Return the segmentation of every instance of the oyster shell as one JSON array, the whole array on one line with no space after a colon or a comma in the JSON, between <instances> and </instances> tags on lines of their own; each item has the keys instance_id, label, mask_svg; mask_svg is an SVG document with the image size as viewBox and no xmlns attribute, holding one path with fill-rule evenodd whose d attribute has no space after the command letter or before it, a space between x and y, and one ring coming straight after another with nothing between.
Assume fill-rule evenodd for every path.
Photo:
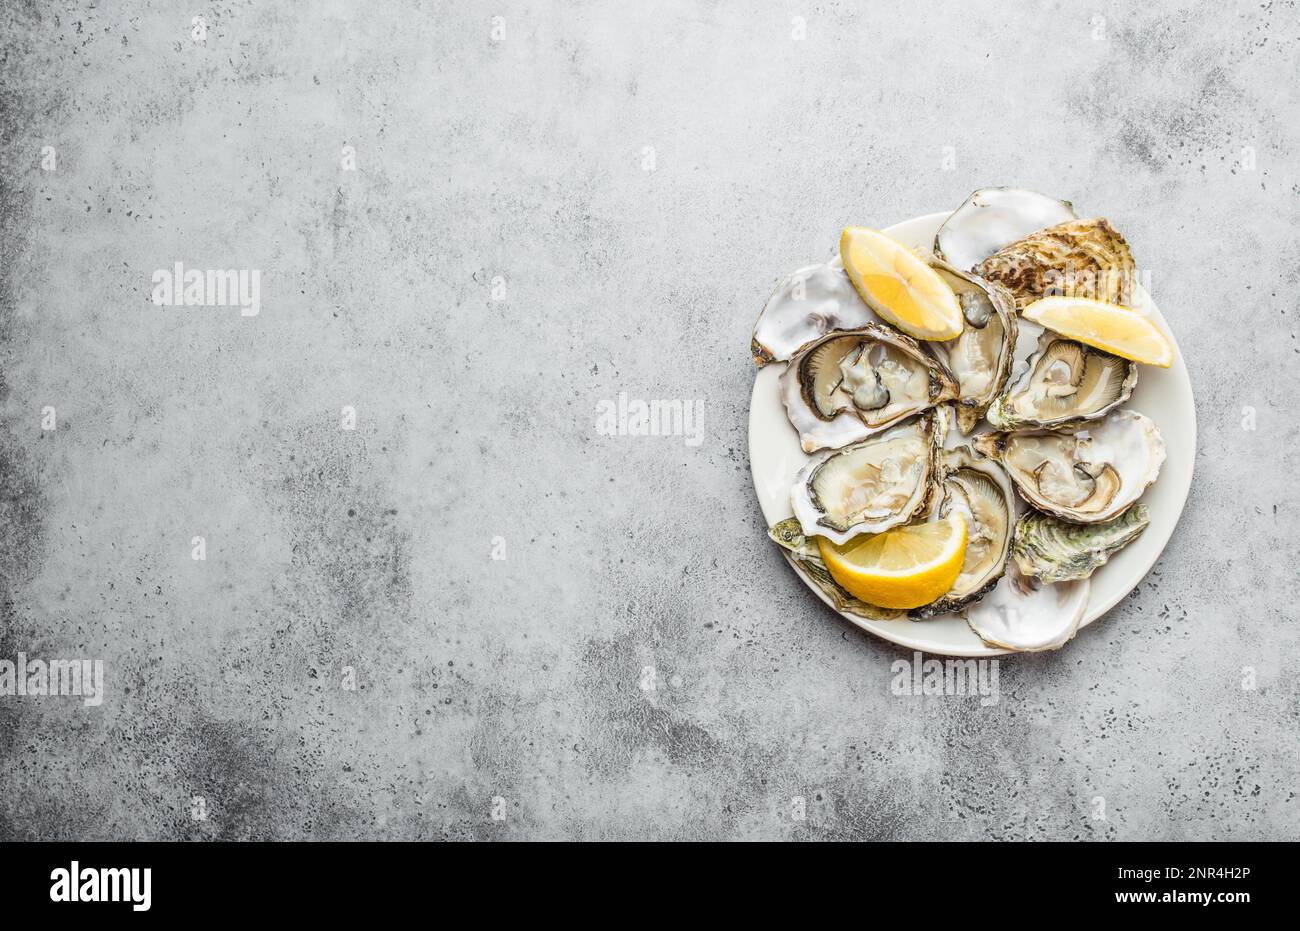
<instances>
[{"instance_id":1,"label":"oyster shell","mask_svg":"<svg viewBox=\"0 0 1300 931\"><path fill-rule=\"evenodd\" d=\"M936 258L931 264L957 296L966 324L961 335L951 341L927 343L927 347L946 367L959 385L955 406L958 426L962 433L969 434L1004 387L1012 371L1018 335L1018 321L1012 296L1003 286L984 281Z\"/></svg>"},{"instance_id":2,"label":"oyster shell","mask_svg":"<svg viewBox=\"0 0 1300 931\"><path fill-rule=\"evenodd\" d=\"M917 413L957 397L958 387L950 373L911 338L882 324L869 324L855 329L830 333L799 350L780 377L780 392L791 423L799 433L801 445L805 453L825 448L838 448L873 435Z\"/></svg>"},{"instance_id":3,"label":"oyster shell","mask_svg":"<svg viewBox=\"0 0 1300 931\"><path fill-rule=\"evenodd\" d=\"M1055 431L1042 429L1005 433L980 434L972 442L979 452L1001 461L1021 495L1034 507L1073 523L1099 523L1120 515L1136 501L1157 477L1165 456L1165 446L1156 425L1146 417L1130 410L1115 410L1102 419Z\"/></svg>"},{"instance_id":4,"label":"oyster shell","mask_svg":"<svg viewBox=\"0 0 1300 931\"><path fill-rule=\"evenodd\" d=\"M1014 295L1018 311L1043 296L1056 295L1087 297L1113 304L1132 304L1135 267L1128 245L1122 236L1102 217L1067 221L1042 229L1004 247L978 264L973 271L979 276L1005 285Z\"/></svg>"},{"instance_id":5,"label":"oyster shell","mask_svg":"<svg viewBox=\"0 0 1300 931\"><path fill-rule=\"evenodd\" d=\"M1048 585L1022 575L1013 561L1006 574L986 597L963 612L971 629L988 645L1015 651L1031 652L1058 649L1075 636L1085 613L1090 593L1090 582L1088 578Z\"/></svg>"},{"instance_id":6,"label":"oyster shell","mask_svg":"<svg viewBox=\"0 0 1300 931\"><path fill-rule=\"evenodd\" d=\"M1075 421L1095 419L1105 415L1128 399L1136 385L1138 369L1133 363L1049 331L1044 331L1024 373L993 402L986 412L989 423L997 429L1018 429L1030 426L1058 426Z\"/></svg>"},{"instance_id":7,"label":"oyster shell","mask_svg":"<svg viewBox=\"0 0 1300 931\"><path fill-rule=\"evenodd\" d=\"M1113 520L1091 525L1072 524L1037 512L1026 513L1017 523L1012 544L1012 553L1022 574L1048 584L1087 578L1113 555L1141 535L1149 523L1148 509L1140 503Z\"/></svg>"},{"instance_id":8,"label":"oyster shell","mask_svg":"<svg viewBox=\"0 0 1300 931\"><path fill-rule=\"evenodd\" d=\"M873 437L836 451L826 451L812 458L797 475L791 494L793 512L806 536L822 536L839 545L858 535L879 533L909 521L926 507L939 476L939 457L948 419L932 412Z\"/></svg>"},{"instance_id":9,"label":"oyster shell","mask_svg":"<svg viewBox=\"0 0 1300 931\"><path fill-rule=\"evenodd\" d=\"M912 619L923 619L960 609L976 601L993 588L1006 570L1017 506L1012 484L1001 466L993 460L978 455L968 446L958 446L943 453L943 500L932 516L936 520L945 517L955 508L964 514L967 528L967 545L962 568L951 589L939 600L910 612Z\"/></svg>"},{"instance_id":10,"label":"oyster shell","mask_svg":"<svg viewBox=\"0 0 1300 931\"><path fill-rule=\"evenodd\" d=\"M819 548L804 535L798 519L793 517L782 521L769 529L769 537L783 549L783 555L817 585L818 589L828 596L838 611L873 620L891 620L903 617L905 612L871 605L858 599L840 586L831 575L821 557Z\"/></svg>"},{"instance_id":11,"label":"oyster shell","mask_svg":"<svg viewBox=\"0 0 1300 931\"><path fill-rule=\"evenodd\" d=\"M842 267L825 264L804 267L787 276L778 286L765 305L755 325L751 340L751 353L756 366L788 360L804 345L834 330L858 327L877 320L875 316L857 294Z\"/></svg>"},{"instance_id":12,"label":"oyster shell","mask_svg":"<svg viewBox=\"0 0 1300 931\"><path fill-rule=\"evenodd\" d=\"M1073 219L1076 215L1070 203L1024 189L1005 187L992 187L977 190L946 219L936 234L933 251L953 266L968 271L1002 248L1038 230Z\"/></svg>"}]
</instances>

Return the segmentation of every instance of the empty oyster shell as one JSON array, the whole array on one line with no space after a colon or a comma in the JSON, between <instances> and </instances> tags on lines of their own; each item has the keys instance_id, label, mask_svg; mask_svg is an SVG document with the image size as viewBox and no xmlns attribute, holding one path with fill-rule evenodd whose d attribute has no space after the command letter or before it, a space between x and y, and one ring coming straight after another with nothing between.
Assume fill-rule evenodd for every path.
<instances>
[{"instance_id":1,"label":"empty oyster shell","mask_svg":"<svg viewBox=\"0 0 1300 931\"><path fill-rule=\"evenodd\" d=\"M986 644L1008 650L1030 652L1058 649L1075 636L1085 613L1090 593L1090 580L1084 579L1048 585L1023 576L1013 561L999 583L986 597L963 612L970 627Z\"/></svg>"},{"instance_id":2,"label":"empty oyster shell","mask_svg":"<svg viewBox=\"0 0 1300 931\"><path fill-rule=\"evenodd\" d=\"M977 450L1001 462L1023 497L1034 507L1073 523L1099 523L1120 515L1137 500L1157 477L1166 454L1164 444L1156 425L1146 417L1133 411L1115 410L1102 419L1054 431L1042 429L1007 433L980 434L972 441Z\"/></svg>"},{"instance_id":3,"label":"empty oyster shell","mask_svg":"<svg viewBox=\"0 0 1300 931\"><path fill-rule=\"evenodd\" d=\"M1012 547L1012 553L1021 573L1048 584L1087 578L1113 555L1141 535L1149 523L1148 508L1139 504L1118 517L1098 524L1081 525L1061 521L1053 517L1035 512L1026 513L1016 525Z\"/></svg>"},{"instance_id":4,"label":"empty oyster shell","mask_svg":"<svg viewBox=\"0 0 1300 931\"><path fill-rule=\"evenodd\" d=\"M962 433L969 434L1004 387L1012 371L1018 335L1018 321L1012 296L1003 286L984 281L936 258L931 264L957 296L966 324L960 336L950 341L928 343L927 347L943 362L958 384L958 396L956 400L957 424Z\"/></svg>"},{"instance_id":5,"label":"empty oyster shell","mask_svg":"<svg viewBox=\"0 0 1300 931\"><path fill-rule=\"evenodd\" d=\"M764 307L756 323L751 340L751 354L756 365L761 366L771 362L788 360L804 345L834 330L855 328L877 320L875 316L857 294L841 266L812 265L795 271L781 282Z\"/></svg>"},{"instance_id":6,"label":"empty oyster shell","mask_svg":"<svg viewBox=\"0 0 1300 931\"><path fill-rule=\"evenodd\" d=\"M802 448L806 453L825 448L838 448L884 430L910 416L957 397L958 386L949 372L910 338L882 324L869 324L855 329L830 333L799 350L780 378L781 395L791 423L799 433Z\"/></svg>"},{"instance_id":7,"label":"empty oyster shell","mask_svg":"<svg viewBox=\"0 0 1300 931\"><path fill-rule=\"evenodd\" d=\"M945 220L935 236L934 253L954 266L967 272L1002 248L1038 230L1073 219L1076 215L1070 203L1024 189L1005 187L993 187L977 190Z\"/></svg>"},{"instance_id":8,"label":"empty oyster shell","mask_svg":"<svg viewBox=\"0 0 1300 931\"><path fill-rule=\"evenodd\" d=\"M997 398L988 409L986 415L991 426L1004 430L1035 426L1055 427L1076 421L1095 419L1105 415L1128 399L1137 383L1138 367L1133 363L1049 331L1044 331L1024 373Z\"/></svg>"},{"instance_id":9,"label":"empty oyster shell","mask_svg":"<svg viewBox=\"0 0 1300 931\"><path fill-rule=\"evenodd\" d=\"M838 611L873 620L890 620L904 617L905 611L883 608L861 601L841 587L830 574L821 556L819 548L806 537L797 518L787 518L769 529L769 535L774 542L781 546L787 559L810 578L819 589L829 597Z\"/></svg>"},{"instance_id":10,"label":"empty oyster shell","mask_svg":"<svg viewBox=\"0 0 1300 931\"><path fill-rule=\"evenodd\" d=\"M1002 467L996 461L978 455L968 446L958 446L943 453L943 499L932 517L940 520L956 508L964 515L967 528L967 545L962 568L951 589L939 600L910 612L909 617L923 619L960 609L978 600L996 585L1006 568L1017 507L1013 486Z\"/></svg>"},{"instance_id":11,"label":"empty oyster shell","mask_svg":"<svg viewBox=\"0 0 1300 931\"><path fill-rule=\"evenodd\" d=\"M797 475L791 494L793 512L806 536L822 536L839 545L858 535L879 533L909 521L926 506L939 476L939 457L948 419L932 412L868 439L839 450L823 452L809 461Z\"/></svg>"},{"instance_id":12,"label":"empty oyster shell","mask_svg":"<svg viewBox=\"0 0 1300 931\"><path fill-rule=\"evenodd\" d=\"M1067 221L1030 234L1004 247L978 264L973 271L979 276L1005 285L1014 294L1018 311L1043 296L1054 295L1087 297L1113 304L1132 304L1135 267L1128 245L1122 236L1102 217Z\"/></svg>"}]
</instances>

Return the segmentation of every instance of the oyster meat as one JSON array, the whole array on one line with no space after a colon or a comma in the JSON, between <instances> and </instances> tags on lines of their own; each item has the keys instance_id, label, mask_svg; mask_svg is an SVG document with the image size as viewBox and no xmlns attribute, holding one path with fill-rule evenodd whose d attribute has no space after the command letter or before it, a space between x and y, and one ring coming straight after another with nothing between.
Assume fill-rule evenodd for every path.
<instances>
[{"instance_id":1,"label":"oyster meat","mask_svg":"<svg viewBox=\"0 0 1300 931\"><path fill-rule=\"evenodd\" d=\"M1104 218L1092 218L1066 221L1040 230L1004 247L978 264L973 271L979 276L1005 285L1014 295L1018 311L1041 297L1052 295L1087 297L1113 304L1131 305L1135 266L1127 242Z\"/></svg>"},{"instance_id":2,"label":"oyster meat","mask_svg":"<svg viewBox=\"0 0 1300 931\"><path fill-rule=\"evenodd\" d=\"M953 340L926 344L956 380L958 387L956 402L957 424L962 433L969 434L1004 387L1012 371L1018 335L1018 321L1012 296L1005 288L970 275L936 258L931 264L958 297L965 323L962 333Z\"/></svg>"},{"instance_id":3,"label":"oyster meat","mask_svg":"<svg viewBox=\"0 0 1300 931\"><path fill-rule=\"evenodd\" d=\"M883 608L863 602L848 592L832 577L821 556L819 548L805 536L797 518L788 518L768 530L770 538L783 548L785 557L807 576L830 599L836 610L872 620L891 620L904 617L905 611Z\"/></svg>"},{"instance_id":4,"label":"oyster meat","mask_svg":"<svg viewBox=\"0 0 1300 931\"><path fill-rule=\"evenodd\" d=\"M872 323L852 330L833 332L807 345L792 359L780 378L781 397L805 452L842 447L886 429L912 415L957 397L958 387L951 374L912 339L884 325Z\"/></svg>"},{"instance_id":5,"label":"oyster meat","mask_svg":"<svg viewBox=\"0 0 1300 931\"><path fill-rule=\"evenodd\" d=\"M1024 189L1005 187L993 187L977 190L945 220L935 236L934 253L954 266L967 272L1002 248L1038 230L1073 219L1076 215L1070 203Z\"/></svg>"},{"instance_id":6,"label":"oyster meat","mask_svg":"<svg viewBox=\"0 0 1300 931\"><path fill-rule=\"evenodd\" d=\"M1045 584L1021 574L1013 561L1006 574L989 595L963 612L971 629L988 645L1015 651L1031 652L1058 649L1074 637L1086 610L1090 592L1090 580L1086 578L1057 584Z\"/></svg>"},{"instance_id":7,"label":"oyster meat","mask_svg":"<svg viewBox=\"0 0 1300 931\"><path fill-rule=\"evenodd\" d=\"M942 519L955 509L963 514L967 528L967 545L962 567L951 589L939 600L910 612L912 619L923 619L960 609L978 600L997 584L1006 568L1016 513L1016 499L1012 484L1001 466L993 460L978 455L968 446L958 446L943 453L943 498L932 518Z\"/></svg>"},{"instance_id":8,"label":"oyster meat","mask_svg":"<svg viewBox=\"0 0 1300 931\"><path fill-rule=\"evenodd\" d=\"M927 506L938 478L940 453L948 419L933 411L874 437L835 451L826 451L812 458L798 474L791 495L793 511L806 537L822 536L839 545L858 535L879 533L909 521Z\"/></svg>"},{"instance_id":9,"label":"oyster meat","mask_svg":"<svg viewBox=\"0 0 1300 931\"><path fill-rule=\"evenodd\" d=\"M1049 331L1044 331L1024 373L993 402L986 415L991 426L1004 430L1040 426L1053 427L1081 420L1095 419L1105 415L1128 399L1137 382L1137 366L1133 363Z\"/></svg>"},{"instance_id":10,"label":"oyster meat","mask_svg":"<svg viewBox=\"0 0 1300 931\"><path fill-rule=\"evenodd\" d=\"M1165 446L1156 425L1146 417L1133 411L1115 410L1102 419L1055 431L1040 429L1008 433L981 434L973 439L976 450L1001 462L1024 499L1038 509L1073 523L1099 523L1120 515L1136 501L1157 477L1165 456Z\"/></svg>"},{"instance_id":11,"label":"oyster meat","mask_svg":"<svg viewBox=\"0 0 1300 931\"><path fill-rule=\"evenodd\" d=\"M788 360L804 345L834 330L851 329L877 320L875 316L857 294L842 267L825 264L800 268L781 282L760 313L751 338L751 353L756 366Z\"/></svg>"},{"instance_id":12,"label":"oyster meat","mask_svg":"<svg viewBox=\"0 0 1300 931\"><path fill-rule=\"evenodd\" d=\"M1148 509L1140 503L1115 519L1096 524L1072 524L1041 513L1033 512L1025 514L1016 525L1012 547L1013 556L1022 574L1048 584L1087 578L1113 555L1141 535L1149 523Z\"/></svg>"}]
</instances>

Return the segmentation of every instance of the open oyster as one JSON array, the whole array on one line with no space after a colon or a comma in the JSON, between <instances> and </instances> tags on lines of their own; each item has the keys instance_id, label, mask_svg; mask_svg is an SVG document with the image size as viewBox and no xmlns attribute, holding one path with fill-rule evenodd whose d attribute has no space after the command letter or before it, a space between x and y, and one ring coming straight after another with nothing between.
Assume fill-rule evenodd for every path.
<instances>
[{"instance_id":1,"label":"open oyster","mask_svg":"<svg viewBox=\"0 0 1300 931\"><path fill-rule=\"evenodd\" d=\"M806 574L831 601L838 611L873 620L891 620L904 617L905 611L883 608L863 602L848 592L832 577L821 556L819 548L805 536L797 518L788 518L768 530L770 538L783 548L785 557Z\"/></svg>"},{"instance_id":2,"label":"open oyster","mask_svg":"<svg viewBox=\"0 0 1300 931\"><path fill-rule=\"evenodd\" d=\"M1122 236L1102 217L1067 221L1034 232L1002 248L978 264L973 271L979 276L1005 285L1014 295L1018 310L1045 296L1054 295L1086 297L1113 304L1131 305L1135 266L1128 245Z\"/></svg>"},{"instance_id":3,"label":"open oyster","mask_svg":"<svg viewBox=\"0 0 1300 931\"><path fill-rule=\"evenodd\" d=\"M1165 445L1154 423L1139 413L1119 409L1100 420L1055 431L1040 429L1008 433L982 434L974 438L975 449L1002 462L1020 493L1036 508L1074 523L1098 523L1116 517L1130 507L1157 477L1165 456Z\"/></svg>"},{"instance_id":4,"label":"open oyster","mask_svg":"<svg viewBox=\"0 0 1300 931\"><path fill-rule=\"evenodd\" d=\"M1044 583L1059 583L1088 577L1114 554L1141 535L1149 523L1148 508L1139 504L1118 517L1098 524L1072 524L1041 513L1033 512L1025 514L1016 525L1011 552L1022 574L1033 577Z\"/></svg>"},{"instance_id":5,"label":"open oyster","mask_svg":"<svg viewBox=\"0 0 1300 931\"><path fill-rule=\"evenodd\" d=\"M961 570L951 589L939 600L910 612L911 618L922 619L957 610L976 601L989 591L1003 575L1007 563L1016 511L1016 500L1012 484L1001 466L993 460L978 455L968 446L960 446L943 452L943 498L932 517L942 519L955 509L962 513L967 527L967 545Z\"/></svg>"},{"instance_id":6,"label":"open oyster","mask_svg":"<svg viewBox=\"0 0 1300 931\"><path fill-rule=\"evenodd\" d=\"M877 320L875 316L859 297L842 268L825 264L805 267L794 272L781 282L764 307L755 326L751 340L751 351L755 364L761 366L771 362L788 360L804 345L834 330L855 328Z\"/></svg>"},{"instance_id":7,"label":"open oyster","mask_svg":"<svg viewBox=\"0 0 1300 931\"><path fill-rule=\"evenodd\" d=\"M907 522L926 507L939 474L939 457L948 419L934 411L878 435L836 451L826 451L812 458L797 475L791 496L793 510L806 536L822 536L839 545L860 534L876 534Z\"/></svg>"},{"instance_id":8,"label":"open oyster","mask_svg":"<svg viewBox=\"0 0 1300 931\"><path fill-rule=\"evenodd\" d=\"M1083 579L1055 584L1042 584L1038 580L1023 576L1014 562L992 592L963 612L970 627L986 644L1010 650L1030 652L1058 649L1075 636L1086 610L1090 591L1090 579Z\"/></svg>"},{"instance_id":9,"label":"open oyster","mask_svg":"<svg viewBox=\"0 0 1300 931\"><path fill-rule=\"evenodd\" d=\"M969 434L1004 387L1012 371L1018 334L1018 325L1013 298L1005 288L970 275L936 258L931 264L957 296L966 325L958 337L950 341L928 343L927 347L943 362L958 384L958 396L956 400L957 424L962 433Z\"/></svg>"},{"instance_id":10,"label":"open oyster","mask_svg":"<svg viewBox=\"0 0 1300 931\"><path fill-rule=\"evenodd\" d=\"M1128 361L1049 331L1044 331L1024 373L993 402L986 415L991 425L999 429L1017 429L1029 426L1057 426L1075 421L1099 418L1117 407L1130 397L1137 380L1137 366Z\"/></svg>"},{"instance_id":11,"label":"open oyster","mask_svg":"<svg viewBox=\"0 0 1300 931\"><path fill-rule=\"evenodd\" d=\"M910 416L956 397L959 389L951 374L909 337L881 324L869 324L852 330L833 332L804 347L791 361L780 379L781 395L791 422L800 435L801 446L806 453L825 448L838 448L875 434Z\"/></svg>"},{"instance_id":12,"label":"open oyster","mask_svg":"<svg viewBox=\"0 0 1300 931\"><path fill-rule=\"evenodd\" d=\"M967 272L1002 248L1038 230L1073 219L1076 215L1070 203L1024 189L1005 187L993 187L977 190L945 220L935 236L934 253L954 266Z\"/></svg>"}]
</instances>

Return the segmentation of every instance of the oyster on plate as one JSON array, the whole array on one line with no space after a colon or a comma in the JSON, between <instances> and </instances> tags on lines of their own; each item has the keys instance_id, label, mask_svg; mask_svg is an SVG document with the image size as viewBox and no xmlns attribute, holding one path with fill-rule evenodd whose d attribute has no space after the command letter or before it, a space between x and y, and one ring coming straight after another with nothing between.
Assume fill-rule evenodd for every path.
<instances>
[{"instance_id":1,"label":"oyster on plate","mask_svg":"<svg viewBox=\"0 0 1300 931\"><path fill-rule=\"evenodd\" d=\"M783 548L785 557L806 574L831 601L836 610L872 620L891 620L904 617L905 611L883 608L863 602L848 592L832 577L823 560L818 546L806 537L797 518L787 518L768 530L770 538Z\"/></svg>"},{"instance_id":2,"label":"oyster on plate","mask_svg":"<svg viewBox=\"0 0 1300 931\"><path fill-rule=\"evenodd\" d=\"M944 596L928 605L911 610L910 616L915 619L923 619L960 609L976 601L994 587L1005 571L1009 554L1017 506L1013 486L1003 468L994 460L978 455L968 446L959 446L942 453L943 479L943 496L932 517L940 520L956 509L962 513L967 526L967 544L963 564L954 584Z\"/></svg>"},{"instance_id":3,"label":"oyster on plate","mask_svg":"<svg viewBox=\"0 0 1300 931\"><path fill-rule=\"evenodd\" d=\"M1054 427L1075 421L1100 418L1128 399L1137 382L1137 367L1134 363L1049 331L1043 333L1024 373L993 402L986 414L990 425L1003 430L1030 427Z\"/></svg>"},{"instance_id":4,"label":"oyster on plate","mask_svg":"<svg viewBox=\"0 0 1300 931\"><path fill-rule=\"evenodd\" d=\"M1018 311L1044 296L1055 295L1087 297L1113 304L1128 305L1132 303L1135 264L1126 241L1104 218L1091 218L1066 221L1034 232L1002 248L979 263L973 271L977 276L1003 284L1013 293Z\"/></svg>"},{"instance_id":5,"label":"oyster on plate","mask_svg":"<svg viewBox=\"0 0 1300 931\"><path fill-rule=\"evenodd\" d=\"M842 267L824 264L801 268L785 278L766 303L755 325L751 339L751 353L757 366L788 360L804 345L834 330L855 328L876 321L876 317L857 294Z\"/></svg>"},{"instance_id":6,"label":"oyster on plate","mask_svg":"<svg viewBox=\"0 0 1300 931\"><path fill-rule=\"evenodd\" d=\"M1034 507L1072 523L1099 523L1120 515L1133 504L1156 479L1166 454L1164 443L1154 423L1142 414L1126 410L1115 410L1102 419L1057 430L1037 429L1016 432L981 434L972 441L979 452L1001 461L1021 495Z\"/></svg>"},{"instance_id":7,"label":"oyster on plate","mask_svg":"<svg viewBox=\"0 0 1300 931\"><path fill-rule=\"evenodd\" d=\"M961 334L951 341L927 343L927 347L936 355L957 382L958 392L955 404L958 428L962 433L969 434L1004 387L1012 371L1018 334L1018 321L1012 296L1003 286L982 280L936 258L931 265L955 293L961 308L965 325Z\"/></svg>"},{"instance_id":8,"label":"oyster on plate","mask_svg":"<svg viewBox=\"0 0 1300 931\"><path fill-rule=\"evenodd\" d=\"M945 220L935 236L934 251L939 257L963 271L969 271L1002 248L1038 230L1074 219L1076 215L1070 203L1024 189L1005 187L993 187L977 190Z\"/></svg>"},{"instance_id":9,"label":"oyster on plate","mask_svg":"<svg viewBox=\"0 0 1300 931\"><path fill-rule=\"evenodd\" d=\"M872 323L851 330L831 332L799 350L779 379L782 399L805 453L826 448L839 448L882 431L908 417L957 397L959 387L950 373L911 338L883 324Z\"/></svg>"},{"instance_id":10,"label":"oyster on plate","mask_svg":"<svg viewBox=\"0 0 1300 931\"><path fill-rule=\"evenodd\" d=\"M1147 508L1139 503L1118 517L1098 524L1072 524L1038 512L1027 513L1017 523L1012 544L1012 554L1022 574L1048 584L1087 578L1113 555L1141 535L1150 522Z\"/></svg>"},{"instance_id":11,"label":"oyster on plate","mask_svg":"<svg viewBox=\"0 0 1300 931\"><path fill-rule=\"evenodd\" d=\"M1085 613L1090 593L1090 580L1086 578L1055 584L1045 584L1021 574L1013 561L1004 576L989 594L963 612L969 626L988 645L1014 651L1032 652L1058 649L1075 636Z\"/></svg>"},{"instance_id":12,"label":"oyster on plate","mask_svg":"<svg viewBox=\"0 0 1300 931\"><path fill-rule=\"evenodd\" d=\"M814 456L798 473L791 494L792 508L805 536L822 536L839 545L859 535L879 533L908 522L929 506L940 474L940 456L948 418L939 412L930 412L871 438L835 451L827 451Z\"/></svg>"}]
</instances>

